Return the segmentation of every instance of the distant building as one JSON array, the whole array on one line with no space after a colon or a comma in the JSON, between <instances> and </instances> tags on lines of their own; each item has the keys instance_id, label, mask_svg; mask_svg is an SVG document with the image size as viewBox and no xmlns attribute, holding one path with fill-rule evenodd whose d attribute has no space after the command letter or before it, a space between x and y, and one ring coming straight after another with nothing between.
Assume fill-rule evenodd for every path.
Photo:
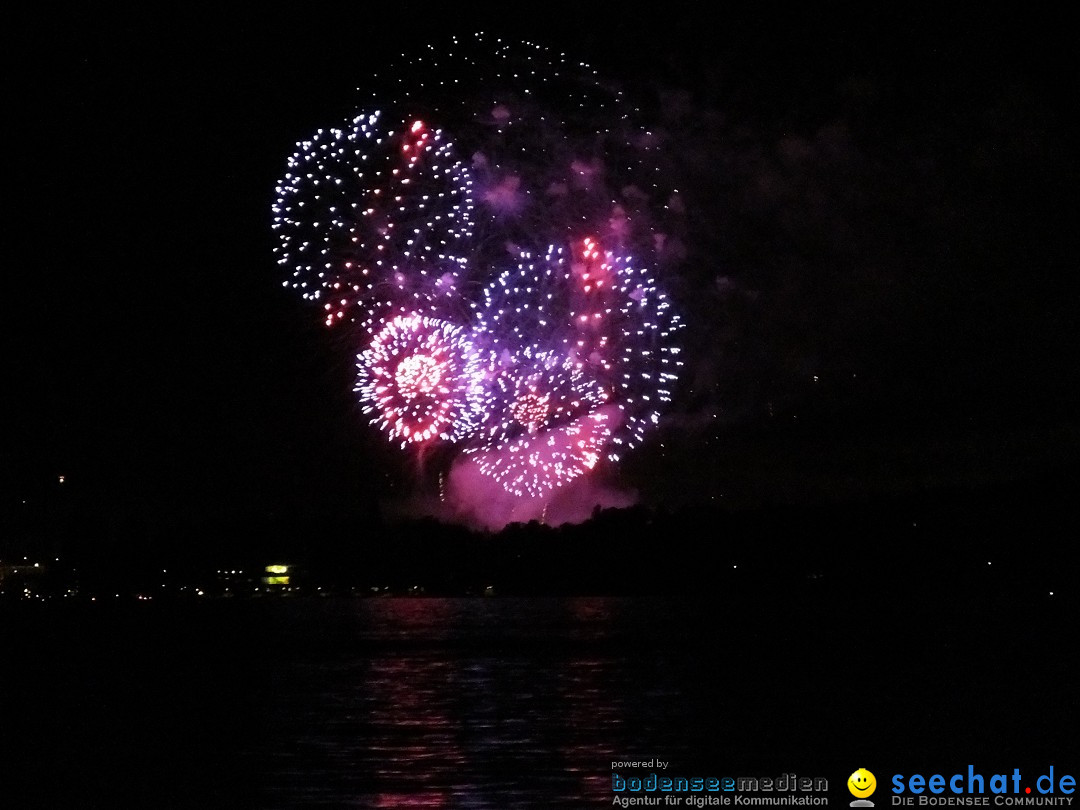
<instances>
[{"instance_id":1,"label":"distant building","mask_svg":"<svg viewBox=\"0 0 1080 810\"><path fill-rule=\"evenodd\" d=\"M265 575L262 581L268 586L276 588L284 588L289 587L291 583L290 566L283 564L273 564L265 566Z\"/></svg>"}]
</instances>

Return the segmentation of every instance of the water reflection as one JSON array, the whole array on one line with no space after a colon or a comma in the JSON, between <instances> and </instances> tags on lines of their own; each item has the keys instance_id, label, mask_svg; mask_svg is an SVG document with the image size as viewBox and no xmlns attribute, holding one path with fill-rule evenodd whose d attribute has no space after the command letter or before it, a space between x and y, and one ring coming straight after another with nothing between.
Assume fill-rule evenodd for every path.
<instances>
[{"instance_id":1,"label":"water reflection","mask_svg":"<svg viewBox=\"0 0 1080 810\"><path fill-rule=\"evenodd\" d=\"M610 797L609 763L629 741L622 731L633 689L627 687L627 650L619 642L633 626L614 599L484 599L389 598L342 602L341 615L319 614L320 632L339 637L341 628L325 628L325 623L343 622L359 643L343 655L320 649L301 659L280 661L277 705L284 707L266 742L263 761L273 763L265 779L276 806L313 806L337 803L363 807L551 807L553 803L587 802Z\"/></svg>"}]
</instances>

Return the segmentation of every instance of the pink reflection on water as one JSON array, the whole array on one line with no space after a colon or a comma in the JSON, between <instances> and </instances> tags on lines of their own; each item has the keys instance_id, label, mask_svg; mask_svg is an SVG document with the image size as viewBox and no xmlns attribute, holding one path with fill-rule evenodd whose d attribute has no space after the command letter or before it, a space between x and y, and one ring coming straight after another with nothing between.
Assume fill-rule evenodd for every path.
<instances>
[{"instance_id":1,"label":"pink reflection on water","mask_svg":"<svg viewBox=\"0 0 1080 810\"><path fill-rule=\"evenodd\" d=\"M385 793L375 796L374 808L444 808L450 806L447 797L442 794L433 795L429 793L424 795L416 794Z\"/></svg>"}]
</instances>

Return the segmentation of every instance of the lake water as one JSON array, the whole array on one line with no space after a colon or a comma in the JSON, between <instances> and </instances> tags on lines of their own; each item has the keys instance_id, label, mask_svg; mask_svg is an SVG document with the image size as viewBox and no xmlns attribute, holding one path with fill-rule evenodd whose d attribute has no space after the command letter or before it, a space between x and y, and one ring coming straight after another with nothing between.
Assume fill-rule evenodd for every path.
<instances>
[{"instance_id":1,"label":"lake water","mask_svg":"<svg viewBox=\"0 0 1080 810\"><path fill-rule=\"evenodd\" d=\"M1071 613L968 597L951 604L918 596L771 594L767 589L735 598L288 598L178 605L4 606L0 794L18 798L12 807L143 807L562 808L611 806L613 761L663 759L674 776L799 775L828 777L832 805L849 802L843 781L858 766L884 771L967 768L1076 768L1077 679L1064 643L1077 637Z\"/></svg>"}]
</instances>

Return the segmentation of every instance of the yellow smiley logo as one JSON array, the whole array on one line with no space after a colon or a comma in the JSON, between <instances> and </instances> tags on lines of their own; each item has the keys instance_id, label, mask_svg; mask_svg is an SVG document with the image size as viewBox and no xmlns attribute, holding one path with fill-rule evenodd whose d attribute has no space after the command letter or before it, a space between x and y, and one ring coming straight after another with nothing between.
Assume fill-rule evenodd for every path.
<instances>
[{"instance_id":1,"label":"yellow smiley logo","mask_svg":"<svg viewBox=\"0 0 1080 810\"><path fill-rule=\"evenodd\" d=\"M876 788L876 778L871 772L863 768L858 768L849 778L847 783L850 793L857 798L866 798L873 794Z\"/></svg>"}]
</instances>

